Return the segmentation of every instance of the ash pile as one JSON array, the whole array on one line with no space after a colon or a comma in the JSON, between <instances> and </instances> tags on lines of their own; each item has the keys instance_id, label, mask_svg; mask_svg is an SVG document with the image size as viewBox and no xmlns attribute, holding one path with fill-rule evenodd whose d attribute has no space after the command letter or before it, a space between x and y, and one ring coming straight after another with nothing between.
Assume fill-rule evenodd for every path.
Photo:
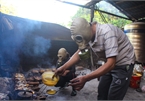
<instances>
[{"instance_id":1,"label":"ash pile","mask_svg":"<svg viewBox=\"0 0 145 101\"><path fill-rule=\"evenodd\" d=\"M2 77L0 77L0 100L7 100L11 99L11 91L13 91L14 82L13 82L12 78Z\"/></svg>"}]
</instances>

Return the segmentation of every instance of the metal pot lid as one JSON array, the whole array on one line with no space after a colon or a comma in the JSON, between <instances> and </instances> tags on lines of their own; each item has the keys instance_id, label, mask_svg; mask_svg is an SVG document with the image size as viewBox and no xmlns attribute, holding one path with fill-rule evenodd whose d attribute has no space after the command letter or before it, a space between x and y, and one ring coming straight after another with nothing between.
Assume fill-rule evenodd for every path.
<instances>
[{"instance_id":1,"label":"metal pot lid","mask_svg":"<svg viewBox=\"0 0 145 101\"><path fill-rule=\"evenodd\" d=\"M22 97L26 97L24 98L28 97L27 98L32 96L32 93L30 92L24 91L20 91L22 92L18 92L18 96Z\"/></svg>"}]
</instances>

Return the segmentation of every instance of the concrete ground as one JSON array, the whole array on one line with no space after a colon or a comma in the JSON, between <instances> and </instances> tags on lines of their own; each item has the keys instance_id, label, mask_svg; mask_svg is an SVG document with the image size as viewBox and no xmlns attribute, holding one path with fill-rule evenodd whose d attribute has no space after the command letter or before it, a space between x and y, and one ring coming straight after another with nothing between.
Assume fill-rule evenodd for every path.
<instances>
[{"instance_id":1,"label":"concrete ground","mask_svg":"<svg viewBox=\"0 0 145 101\"><path fill-rule=\"evenodd\" d=\"M97 79L93 79L95 80L92 80L86 83L84 87L81 91L77 91L77 95L76 96L72 96L70 95L72 90L70 86L60 90L59 92L59 89L60 88L53 87L49 87L42 84L42 85L39 86L41 87L40 92L41 92L47 96L47 100L52 101L69 101L67 100L78 101L76 100L81 101L96 101L97 99L97 88L99 81ZM144 100L145 98L145 93L141 92L137 92L136 89L131 88L129 87L127 92L124 98L124 101L126 100L130 100L130 101L134 100L138 101L140 100ZM58 92L54 95L50 95L46 94L46 90L48 90L49 89L53 89L58 90ZM84 75L91 72L90 70L86 69L85 70L77 71L79 75Z\"/></svg>"}]
</instances>

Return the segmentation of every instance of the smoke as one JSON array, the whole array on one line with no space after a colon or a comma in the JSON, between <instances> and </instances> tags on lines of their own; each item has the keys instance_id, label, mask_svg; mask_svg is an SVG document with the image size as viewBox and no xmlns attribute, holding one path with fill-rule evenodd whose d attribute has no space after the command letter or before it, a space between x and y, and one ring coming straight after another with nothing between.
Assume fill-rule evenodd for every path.
<instances>
[{"instance_id":1,"label":"smoke","mask_svg":"<svg viewBox=\"0 0 145 101\"><path fill-rule=\"evenodd\" d=\"M50 42L51 41L40 36L35 36L29 35L29 37L27 37L27 39L24 43L23 47L21 48L22 54L23 52L26 56L30 56L35 57L33 56L38 57L42 57L42 56L47 54L47 52L49 49L51 45Z\"/></svg>"},{"instance_id":2,"label":"smoke","mask_svg":"<svg viewBox=\"0 0 145 101\"><path fill-rule=\"evenodd\" d=\"M17 55L19 45L21 44L16 41L18 40L17 37L16 38L12 30L10 31L9 31L5 33L1 33L0 37L1 35L0 40L0 53L3 58L3 60L10 60L8 59L16 61L18 60L18 53Z\"/></svg>"},{"instance_id":3,"label":"smoke","mask_svg":"<svg viewBox=\"0 0 145 101\"><path fill-rule=\"evenodd\" d=\"M11 17L7 16L6 18L5 16L5 21L1 20L0 25L1 23L0 34L0 57L2 61L4 61L8 59L12 61L13 61L14 64L20 64L20 59L22 55L23 58L22 54L26 57L31 57L35 58L38 57L42 57L47 54L48 54L48 51L51 45L50 42L50 40L44 38L44 37L37 35L34 34L36 33L32 33L37 29L37 30L41 30L41 22L35 21L34 20L22 19L16 17L11 19ZM4 26L8 26L10 25L14 26L12 28L14 29L6 29L8 28ZM29 62L32 60L28 60Z\"/></svg>"}]
</instances>

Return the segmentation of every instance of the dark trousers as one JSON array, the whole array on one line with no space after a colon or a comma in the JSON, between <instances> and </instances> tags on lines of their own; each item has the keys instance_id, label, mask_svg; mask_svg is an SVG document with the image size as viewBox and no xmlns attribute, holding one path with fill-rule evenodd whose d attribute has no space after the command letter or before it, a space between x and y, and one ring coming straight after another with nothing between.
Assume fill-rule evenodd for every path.
<instances>
[{"instance_id":1,"label":"dark trousers","mask_svg":"<svg viewBox=\"0 0 145 101\"><path fill-rule=\"evenodd\" d=\"M76 77L75 74L76 73L70 72L65 75L67 76L59 76L59 80L57 84L56 83L55 87L64 87L67 82L71 82L69 81Z\"/></svg>"},{"instance_id":2,"label":"dark trousers","mask_svg":"<svg viewBox=\"0 0 145 101\"><path fill-rule=\"evenodd\" d=\"M115 66L115 68L108 73L100 77L100 80L98 88L98 100L123 100L124 97L126 93L129 86L130 81L132 74L134 65L132 63L131 65Z\"/></svg>"}]
</instances>

